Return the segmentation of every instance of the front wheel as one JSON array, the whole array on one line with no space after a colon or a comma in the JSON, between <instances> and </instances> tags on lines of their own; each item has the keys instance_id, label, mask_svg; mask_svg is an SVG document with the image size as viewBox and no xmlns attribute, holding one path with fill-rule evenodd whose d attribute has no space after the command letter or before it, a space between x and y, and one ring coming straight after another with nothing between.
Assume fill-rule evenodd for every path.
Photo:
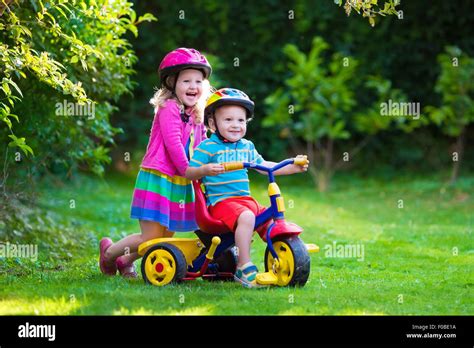
<instances>
[{"instance_id":1,"label":"front wheel","mask_svg":"<svg viewBox=\"0 0 474 348\"><path fill-rule=\"evenodd\" d=\"M278 262L275 261L268 247L266 248L265 255L265 270L267 273L270 269L278 278L277 284L279 286L304 286L308 279L310 271L310 258L306 246L297 235L292 237L277 237L271 241L278 257Z\"/></svg>"}]
</instances>

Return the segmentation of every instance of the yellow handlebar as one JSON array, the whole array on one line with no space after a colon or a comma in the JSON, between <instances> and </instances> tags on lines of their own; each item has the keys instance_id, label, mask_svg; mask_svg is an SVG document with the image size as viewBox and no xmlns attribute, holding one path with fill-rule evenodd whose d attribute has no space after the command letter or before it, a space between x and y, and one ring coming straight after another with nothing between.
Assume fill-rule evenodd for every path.
<instances>
[{"instance_id":1,"label":"yellow handlebar","mask_svg":"<svg viewBox=\"0 0 474 348\"><path fill-rule=\"evenodd\" d=\"M244 167L243 162L225 162L227 163L222 163L225 169L225 171L229 171L243 169Z\"/></svg>"},{"instance_id":2,"label":"yellow handlebar","mask_svg":"<svg viewBox=\"0 0 474 348\"><path fill-rule=\"evenodd\" d=\"M294 160L294 164L297 165L303 166L307 164L309 164L309 162L306 155L298 155Z\"/></svg>"}]
</instances>

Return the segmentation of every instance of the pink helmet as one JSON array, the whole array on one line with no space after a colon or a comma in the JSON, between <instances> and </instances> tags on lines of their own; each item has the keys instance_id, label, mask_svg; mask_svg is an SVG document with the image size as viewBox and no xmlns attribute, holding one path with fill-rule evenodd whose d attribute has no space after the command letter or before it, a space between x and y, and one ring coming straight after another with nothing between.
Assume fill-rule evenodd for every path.
<instances>
[{"instance_id":1,"label":"pink helmet","mask_svg":"<svg viewBox=\"0 0 474 348\"><path fill-rule=\"evenodd\" d=\"M174 90L174 86L169 86L166 81L168 76L179 73L182 70L192 68L202 71L206 79L211 75L212 70L211 66L205 56L197 50L190 48L179 48L172 51L165 56L160 64L158 71L160 78L161 84L172 91Z\"/></svg>"}]
</instances>

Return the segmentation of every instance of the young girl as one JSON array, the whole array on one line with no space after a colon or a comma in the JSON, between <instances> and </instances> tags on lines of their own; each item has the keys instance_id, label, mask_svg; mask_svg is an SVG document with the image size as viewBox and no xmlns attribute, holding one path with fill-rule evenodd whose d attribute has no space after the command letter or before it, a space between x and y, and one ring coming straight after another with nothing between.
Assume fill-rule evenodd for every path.
<instances>
[{"instance_id":1,"label":"young girl","mask_svg":"<svg viewBox=\"0 0 474 348\"><path fill-rule=\"evenodd\" d=\"M102 274L115 275L118 270L121 275L127 277L137 277L133 263L139 257L137 251L139 245L147 240L163 237L170 237L176 232L192 231L198 228L195 221L194 208L194 193L191 182L184 176L194 149L206 136L203 115L204 104L210 92L210 86L208 80L212 70L205 56L195 49L179 48L165 55L159 67L161 87L150 101L155 108L155 115L147 148L135 185L131 210L131 217L139 220L141 234L130 235L115 243L109 238L103 238L100 242L100 257L99 264ZM207 174L213 175L210 166Z\"/></svg>"}]
</instances>

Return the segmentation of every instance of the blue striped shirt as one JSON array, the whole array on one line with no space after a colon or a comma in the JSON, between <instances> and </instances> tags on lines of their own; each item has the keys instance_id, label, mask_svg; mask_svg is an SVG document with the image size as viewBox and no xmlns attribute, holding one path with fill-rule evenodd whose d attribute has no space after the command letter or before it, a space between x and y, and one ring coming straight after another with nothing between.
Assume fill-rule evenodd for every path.
<instances>
[{"instance_id":1,"label":"blue striped shirt","mask_svg":"<svg viewBox=\"0 0 474 348\"><path fill-rule=\"evenodd\" d=\"M194 153L190 163L190 167L199 167L211 163L219 163L239 161L240 162L251 162L261 164L264 160L255 148L254 144L250 140L242 139L235 143L222 142L217 135L212 134L210 138L204 140L194 149ZM247 169L242 169L223 173L215 176L206 176L202 178L202 182L206 187L207 205L213 205L227 198L243 196L250 196L249 182Z\"/></svg>"}]
</instances>

